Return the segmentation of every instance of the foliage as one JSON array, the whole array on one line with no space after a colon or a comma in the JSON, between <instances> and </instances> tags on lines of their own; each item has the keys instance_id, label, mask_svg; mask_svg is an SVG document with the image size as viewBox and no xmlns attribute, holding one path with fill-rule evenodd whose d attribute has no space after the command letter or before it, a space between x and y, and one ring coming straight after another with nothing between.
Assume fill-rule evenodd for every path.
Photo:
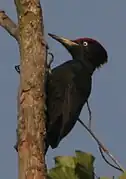
<instances>
[{"instance_id":1,"label":"foliage","mask_svg":"<svg viewBox=\"0 0 126 179\"><path fill-rule=\"evenodd\" d=\"M94 167L94 162L95 158L90 153L86 153L81 151L75 151L76 156L59 156L55 157L55 167L49 170L48 173L48 179L93 179L95 178ZM126 173L125 173L118 178L120 179L126 179ZM110 179L107 177L101 177L98 179Z\"/></svg>"}]
</instances>

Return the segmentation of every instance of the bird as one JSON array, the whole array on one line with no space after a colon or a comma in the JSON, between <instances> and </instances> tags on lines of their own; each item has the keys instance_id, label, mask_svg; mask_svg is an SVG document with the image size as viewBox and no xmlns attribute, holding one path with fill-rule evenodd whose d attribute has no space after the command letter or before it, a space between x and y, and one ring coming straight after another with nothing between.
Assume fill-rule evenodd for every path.
<instances>
[{"instance_id":1,"label":"bird","mask_svg":"<svg viewBox=\"0 0 126 179\"><path fill-rule=\"evenodd\" d=\"M92 76L95 70L103 66L108 60L108 55L106 49L97 41L93 39L89 38L80 38L72 40L49 33L49 36L62 44L72 56L72 60L69 60L54 68L50 71L52 72L47 75L46 90L46 103L47 107L46 116L47 114L46 123L46 129L47 133L45 139L45 155L47 152L50 145L52 149L57 148L61 140L68 135L75 125L80 115L81 111L83 107L87 101L90 95L92 86ZM20 66L15 66L16 71L20 74Z\"/></svg>"},{"instance_id":2,"label":"bird","mask_svg":"<svg viewBox=\"0 0 126 179\"><path fill-rule=\"evenodd\" d=\"M47 117L46 126L47 132L45 140L45 155L48 150L49 146L53 149L57 148L62 139L68 135L75 125L79 117L83 107L87 101L90 95L92 87L92 76L95 70L103 66L108 60L108 55L106 49L102 46L100 42L91 38L80 38L72 40L62 37L49 33L48 35L64 46L71 55L73 60L69 60L54 68L52 70L48 77L46 89L47 99L46 98L47 108Z\"/></svg>"}]
</instances>

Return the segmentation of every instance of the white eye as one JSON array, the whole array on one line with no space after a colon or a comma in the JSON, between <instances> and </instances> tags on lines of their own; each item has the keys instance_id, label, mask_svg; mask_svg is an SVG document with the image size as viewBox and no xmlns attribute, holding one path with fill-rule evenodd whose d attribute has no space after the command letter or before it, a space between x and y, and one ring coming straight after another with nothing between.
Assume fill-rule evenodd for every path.
<instances>
[{"instance_id":1,"label":"white eye","mask_svg":"<svg viewBox=\"0 0 126 179\"><path fill-rule=\"evenodd\" d=\"M84 41L83 44L83 46L88 46L88 42Z\"/></svg>"}]
</instances>

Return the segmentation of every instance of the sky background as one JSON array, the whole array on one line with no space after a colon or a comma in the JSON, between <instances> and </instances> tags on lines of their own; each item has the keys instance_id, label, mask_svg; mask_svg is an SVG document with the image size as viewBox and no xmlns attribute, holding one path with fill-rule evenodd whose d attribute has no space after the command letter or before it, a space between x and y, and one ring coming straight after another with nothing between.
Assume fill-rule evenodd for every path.
<instances>
[{"instance_id":1,"label":"sky background","mask_svg":"<svg viewBox=\"0 0 126 179\"><path fill-rule=\"evenodd\" d=\"M126 169L126 97L125 93L126 89L126 16L126 1L122 0L123 1L83 0L65 0L61 1L55 0L52 1L46 0L41 1L44 17L45 33L50 49L55 54L55 59L54 66L58 65L67 60L71 59L67 51L58 43L52 39L47 37L48 32L63 36L72 39L80 37L91 37L100 41L104 46L108 52L110 62L101 69L95 72L93 76L93 84L92 93L89 100L92 111L93 118L92 121L92 129L111 152L120 162ZM19 77L13 66L19 63L19 56L18 47L16 41L11 37L0 26L0 104L0 114L1 118L0 133L0 177L5 179L10 178L17 179L17 154L13 148L16 142L17 110L17 88L19 84ZM96 158L95 164L96 170L96 174L99 176L107 176L120 175L120 173L106 164L100 156L96 143L82 126L78 122L72 131L60 144L56 150L49 150L47 154L47 162L49 167L53 167L53 157L57 155L74 155L75 148L87 152L91 152ZM15 6L12 0L0 0L0 9L4 9L12 19L16 21L16 15ZM88 121L87 109L85 107L81 114L81 119L86 122Z\"/></svg>"}]
</instances>

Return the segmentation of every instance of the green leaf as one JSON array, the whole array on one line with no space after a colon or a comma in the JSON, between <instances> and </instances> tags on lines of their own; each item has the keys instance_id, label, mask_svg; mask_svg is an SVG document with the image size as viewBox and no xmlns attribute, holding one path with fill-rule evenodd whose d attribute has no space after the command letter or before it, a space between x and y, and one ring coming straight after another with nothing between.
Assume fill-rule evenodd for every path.
<instances>
[{"instance_id":1,"label":"green leaf","mask_svg":"<svg viewBox=\"0 0 126 179\"><path fill-rule=\"evenodd\" d=\"M76 160L77 164L76 166L76 170L75 170L77 175L79 176L79 179L84 179L82 178L90 179L94 178L94 169L93 164L95 159L90 153L86 153L81 151L75 151L76 155Z\"/></svg>"},{"instance_id":2,"label":"green leaf","mask_svg":"<svg viewBox=\"0 0 126 179\"><path fill-rule=\"evenodd\" d=\"M85 167L89 170L93 172L94 170L93 164L94 164L95 157L91 155L93 154L89 153L86 153L81 151L75 151L76 155L76 159L79 164L84 166Z\"/></svg>"},{"instance_id":3,"label":"green leaf","mask_svg":"<svg viewBox=\"0 0 126 179\"><path fill-rule=\"evenodd\" d=\"M89 153L87 153L80 151L76 151L76 156L61 156L55 157L55 163L56 167L51 169L48 174L48 179L93 179L94 177L94 169L93 165L94 161L95 158Z\"/></svg>"},{"instance_id":4,"label":"green leaf","mask_svg":"<svg viewBox=\"0 0 126 179\"><path fill-rule=\"evenodd\" d=\"M54 161L55 159L55 165L58 166L63 166L73 168L75 168L76 164L76 158L71 156L59 156L55 157Z\"/></svg>"},{"instance_id":5,"label":"green leaf","mask_svg":"<svg viewBox=\"0 0 126 179\"><path fill-rule=\"evenodd\" d=\"M79 179L76 175L74 169L69 167L58 167L51 169L48 175L48 179Z\"/></svg>"}]
</instances>

